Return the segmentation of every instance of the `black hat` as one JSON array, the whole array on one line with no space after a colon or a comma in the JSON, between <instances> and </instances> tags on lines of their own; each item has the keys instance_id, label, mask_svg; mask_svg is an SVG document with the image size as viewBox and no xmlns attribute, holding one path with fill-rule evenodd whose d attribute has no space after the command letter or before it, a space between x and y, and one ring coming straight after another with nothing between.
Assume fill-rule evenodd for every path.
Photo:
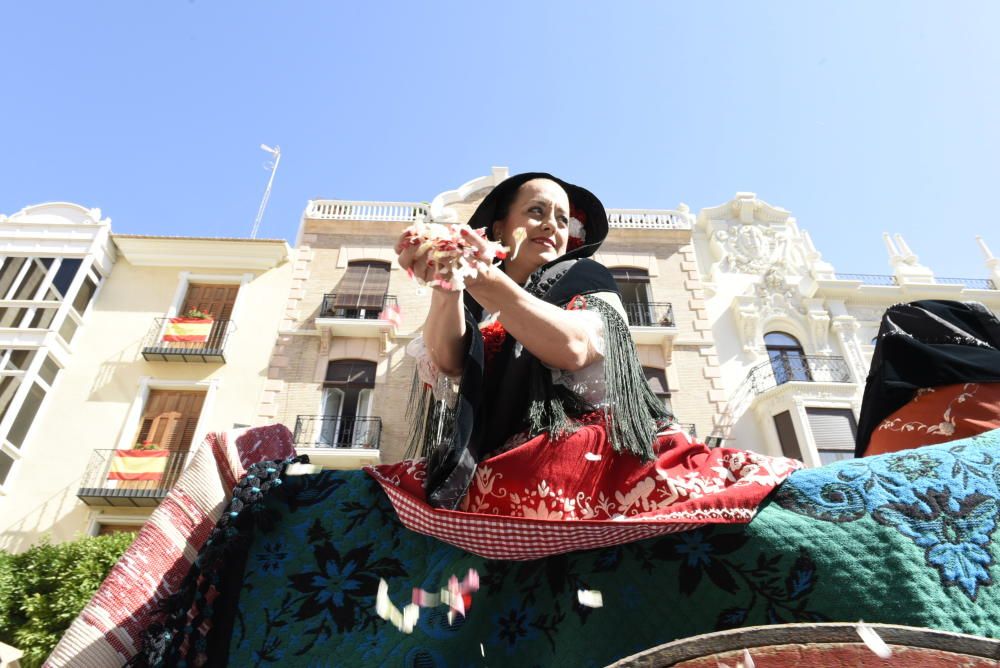
<instances>
[{"instance_id":1,"label":"black hat","mask_svg":"<svg viewBox=\"0 0 1000 668\"><path fill-rule=\"evenodd\" d=\"M526 182L535 179L547 179L555 182L563 188L569 197L571 211L570 215L584 224L585 238L583 244L564 254L561 258L574 258L589 257L596 252L606 237L609 229L607 214L601 201L591 192L583 188L566 182L547 173L530 172L511 176L496 186L485 197L471 217L468 224L473 228L486 228L488 238L493 239L493 224L496 219L496 212L498 203L512 199L518 188Z\"/></svg>"}]
</instances>

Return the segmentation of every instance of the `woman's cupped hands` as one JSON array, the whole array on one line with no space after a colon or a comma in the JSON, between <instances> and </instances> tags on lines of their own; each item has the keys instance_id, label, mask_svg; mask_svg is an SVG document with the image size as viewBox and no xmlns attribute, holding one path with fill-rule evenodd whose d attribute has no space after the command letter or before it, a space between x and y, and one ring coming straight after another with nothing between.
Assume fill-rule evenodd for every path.
<instances>
[{"instance_id":1,"label":"woman's cupped hands","mask_svg":"<svg viewBox=\"0 0 1000 668\"><path fill-rule=\"evenodd\" d=\"M461 224L450 225L419 223L408 227L401 234L395 246L399 264L412 278L437 290L448 292L457 292L481 279L481 275L488 270L495 258L503 258L507 250L501 245L486 239L481 233Z\"/></svg>"}]
</instances>

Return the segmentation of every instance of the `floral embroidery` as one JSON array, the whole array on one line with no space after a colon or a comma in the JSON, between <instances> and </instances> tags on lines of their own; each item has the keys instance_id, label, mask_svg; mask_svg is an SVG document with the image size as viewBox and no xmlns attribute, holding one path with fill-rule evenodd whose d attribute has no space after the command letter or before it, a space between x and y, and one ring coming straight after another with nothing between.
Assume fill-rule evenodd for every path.
<instances>
[{"instance_id":1,"label":"floral embroidery","mask_svg":"<svg viewBox=\"0 0 1000 668\"><path fill-rule=\"evenodd\" d=\"M833 522L855 522L868 515L881 524L891 527L925 549L925 564L936 571L943 586L957 586L970 600L975 600L981 587L994 584L988 569L993 565L993 556L986 548L995 529L998 506L1000 467L990 450L995 447L990 439L971 438L963 441L836 463L818 471L806 483L800 484L794 476L774 493L774 501L783 508L817 519Z\"/></svg>"}]
</instances>

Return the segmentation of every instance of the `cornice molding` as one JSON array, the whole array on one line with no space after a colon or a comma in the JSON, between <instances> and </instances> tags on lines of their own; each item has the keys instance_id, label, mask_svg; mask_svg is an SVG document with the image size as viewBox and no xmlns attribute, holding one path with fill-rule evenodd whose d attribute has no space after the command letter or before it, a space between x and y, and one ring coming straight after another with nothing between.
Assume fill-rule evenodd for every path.
<instances>
[{"instance_id":1,"label":"cornice molding","mask_svg":"<svg viewBox=\"0 0 1000 668\"><path fill-rule=\"evenodd\" d=\"M287 243L279 240L273 241L155 237L134 237L113 235L112 238L122 257L132 264L138 266L169 267L182 267L190 269L230 269L263 271L277 267L290 259L291 250Z\"/></svg>"}]
</instances>

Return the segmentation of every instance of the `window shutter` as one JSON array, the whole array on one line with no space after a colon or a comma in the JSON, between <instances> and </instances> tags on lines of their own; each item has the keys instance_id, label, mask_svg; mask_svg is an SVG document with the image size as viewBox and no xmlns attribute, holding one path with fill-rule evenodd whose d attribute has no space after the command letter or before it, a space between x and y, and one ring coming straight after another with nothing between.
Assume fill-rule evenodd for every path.
<instances>
[{"instance_id":1,"label":"window shutter","mask_svg":"<svg viewBox=\"0 0 1000 668\"><path fill-rule=\"evenodd\" d=\"M362 309L381 310L389 285L390 273L390 265L384 262L370 261L351 262L337 286L334 308L341 309Z\"/></svg>"},{"instance_id":2,"label":"window shutter","mask_svg":"<svg viewBox=\"0 0 1000 668\"><path fill-rule=\"evenodd\" d=\"M855 446L856 426L853 411L849 409L834 409L807 407L806 411L815 443L819 449L849 450L853 452Z\"/></svg>"},{"instance_id":3,"label":"window shutter","mask_svg":"<svg viewBox=\"0 0 1000 668\"><path fill-rule=\"evenodd\" d=\"M781 413L774 415L773 418L778 435L779 440L784 456L798 460L802 459L801 453L790 412L786 410Z\"/></svg>"},{"instance_id":4,"label":"window shutter","mask_svg":"<svg viewBox=\"0 0 1000 668\"><path fill-rule=\"evenodd\" d=\"M186 451L190 449L205 396L204 392L151 390L136 441L138 445L148 440L164 449Z\"/></svg>"}]
</instances>

